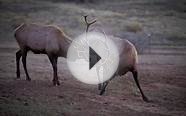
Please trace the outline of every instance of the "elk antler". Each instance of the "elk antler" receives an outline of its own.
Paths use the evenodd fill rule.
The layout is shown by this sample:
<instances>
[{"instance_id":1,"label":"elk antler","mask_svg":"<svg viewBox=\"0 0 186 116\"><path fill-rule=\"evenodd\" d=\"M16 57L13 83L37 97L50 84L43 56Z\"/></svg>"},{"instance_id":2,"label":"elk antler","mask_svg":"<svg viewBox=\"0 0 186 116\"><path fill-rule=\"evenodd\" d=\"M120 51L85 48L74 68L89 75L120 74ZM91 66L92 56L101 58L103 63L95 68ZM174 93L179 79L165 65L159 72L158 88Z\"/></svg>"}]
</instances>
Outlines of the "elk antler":
<instances>
[{"instance_id":1,"label":"elk antler","mask_svg":"<svg viewBox=\"0 0 186 116\"><path fill-rule=\"evenodd\" d=\"M86 25L87 25L86 30L86 34L88 32L89 26L95 23L97 21L95 20L91 22L88 22L87 20L87 16L89 15L85 15L84 17Z\"/></svg>"}]
</instances>

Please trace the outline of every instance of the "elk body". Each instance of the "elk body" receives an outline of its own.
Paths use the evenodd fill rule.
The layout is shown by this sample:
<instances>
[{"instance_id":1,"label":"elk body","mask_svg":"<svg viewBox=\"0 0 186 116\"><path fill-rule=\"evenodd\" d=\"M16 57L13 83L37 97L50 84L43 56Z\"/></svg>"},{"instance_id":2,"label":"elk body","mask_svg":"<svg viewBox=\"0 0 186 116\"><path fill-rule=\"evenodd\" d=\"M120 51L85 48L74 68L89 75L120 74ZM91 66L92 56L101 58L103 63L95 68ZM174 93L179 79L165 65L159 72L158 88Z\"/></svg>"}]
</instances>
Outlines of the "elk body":
<instances>
[{"instance_id":1,"label":"elk body","mask_svg":"<svg viewBox=\"0 0 186 116\"><path fill-rule=\"evenodd\" d=\"M15 31L15 37L20 48L16 53L16 61L17 69L16 74L17 72L17 78L20 78L20 69L19 67L20 63L20 59L22 56L22 61L25 73L26 73L26 78L27 80L31 80L31 78L30 78L27 70L26 63L27 52L30 51L34 52L36 54L47 54L48 57L52 65L53 69L53 83L54 85L58 85L60 84L58 79L57 70L57 63L58 57L66 57L68 48L71 41L68 36L66 36L62 30L55 26L46 25L30 24L21 24Z\"/></svg>"}]
</instances>

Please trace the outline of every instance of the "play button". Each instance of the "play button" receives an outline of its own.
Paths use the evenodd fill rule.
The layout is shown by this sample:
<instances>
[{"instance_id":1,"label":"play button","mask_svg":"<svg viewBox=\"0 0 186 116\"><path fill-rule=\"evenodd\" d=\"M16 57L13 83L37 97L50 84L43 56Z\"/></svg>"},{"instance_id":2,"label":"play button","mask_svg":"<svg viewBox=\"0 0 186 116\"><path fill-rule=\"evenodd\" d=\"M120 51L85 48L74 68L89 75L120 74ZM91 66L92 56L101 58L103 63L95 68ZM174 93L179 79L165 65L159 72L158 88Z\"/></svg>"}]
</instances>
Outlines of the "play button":
<instances>
[{"instance_id":1,"label":"play button","mask_svg":"<svg viewBox=\"0 0 186 116\"><path fill-rule=\"evenodd\" d=\"M89 49L89 71L101 58L90 46Z\"/></svg>"},{"instance_id":2,"label":"play button","mask_svg":"<svg viewBox=\"0 0 186 116\"><path fill-rule=\"evenodd\" d=\"M67 58L67 64L69 68L70 71L75 78L82 82L89 84L97 84L102 83L110 79L116 71L119 63L119 55L118 50L113 41L101 33L91 32L92 33L83 34L73 40L73 41L68 49Z\"/></svg>"}]
</instances>

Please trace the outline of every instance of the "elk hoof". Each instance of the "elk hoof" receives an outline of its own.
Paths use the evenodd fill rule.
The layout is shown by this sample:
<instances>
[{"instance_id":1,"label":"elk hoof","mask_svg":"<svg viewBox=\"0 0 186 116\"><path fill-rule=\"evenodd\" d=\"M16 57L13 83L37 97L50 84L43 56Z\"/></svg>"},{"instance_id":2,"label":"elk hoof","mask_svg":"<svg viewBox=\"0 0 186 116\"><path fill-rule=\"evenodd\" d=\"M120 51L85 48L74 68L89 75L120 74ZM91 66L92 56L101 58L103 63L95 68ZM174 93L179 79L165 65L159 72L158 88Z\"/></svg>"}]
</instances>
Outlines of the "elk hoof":
<instances>
[{"instance_id":1,"label":"elk hoof","mask_svg":"<svg viewBox=\"0 0 186 116\"><path fill-rule=\"evenodd\" d=\"M25 80L30 81L31 81L31 78L28 78Z\"/></svg>"},{"instance_id":2,"label":"elk hoof","mask_svg":"<svg viewBox=\"0 0 186 116\"><path fill-rule=\"evenodd\" d=\"M55 82L52 83L54 84L52 85L57 86L57 83Z\"/></svg>"},{"instance_id":3,"label":"elk hoof","mask_svg":"<svg viewBox=\"0 0 186 116\"><path fill-rule=\"evenodd\" d=\"M98 95L103 95L103 94L105 91L106 90L101 90L100 94Z\"/></svg>"},{"instance_id":4,"label":"elk hoof","mask_svg":"<svg viewBox=\"0 0 186 116\"><path fill-rule=\"evenodd\" d=\"M58 87L60 84L60 82L58 80L57 83Z\"/></svg>"},{"instance_id":5,"label":"elk hoof","mask_svg":"<svg viewBox=\"0 0 186 116\"><path fill-rule=\"evenodd\" d=\"M58 81L53 81L53 85L55 86L59 86L60 84L60 82Z\"/></svg>"},{"instance_id":6,"label":"elk hoof","mask_svg":"<svg viewBox=\"0 0 186 116\"><path fill-rule=\"evenodd\" d=\"M145 96L144 95L143 99L145 102L149 102L149 99Z\"/></svg>"},{"instance_id":7,"label":"elk hoof","mask_svg":"<svg viewBox=\"0 0 186 116\"><path fill-rule=\"evenodd\" d=\"M22 78L19 77L15 78L15 80L22 80L20 79Z\"/></svg>"}]
</instances>

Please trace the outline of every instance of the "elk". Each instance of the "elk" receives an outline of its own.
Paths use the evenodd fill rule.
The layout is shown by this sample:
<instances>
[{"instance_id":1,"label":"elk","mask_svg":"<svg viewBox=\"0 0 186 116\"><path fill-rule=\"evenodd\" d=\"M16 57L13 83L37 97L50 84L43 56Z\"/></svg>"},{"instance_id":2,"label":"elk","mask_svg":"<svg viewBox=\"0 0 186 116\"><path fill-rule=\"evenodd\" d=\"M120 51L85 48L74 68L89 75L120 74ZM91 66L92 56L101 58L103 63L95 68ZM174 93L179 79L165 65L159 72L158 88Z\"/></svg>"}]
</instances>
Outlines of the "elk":
<instances>
[{"instance_id":1,"label":"elk","mask_svg":"<svg viewBox=\"0 0 186 116\"><path fill-rule=\"evenodd\" d=\"M58 27L57 26L47 25L33 24L35 23L27 24L24 23L15 29L15 33L14 34L18 44L19 45L19 49L16 53L16 65L17 71L16 69L17 78L20 78L20 66L19 68L20 63L20 59L22 56L22 61L24 70L26 74L26 80L30 81L31 79L28 73L26 63L27 52L30 51L31 51L36 54L46 54L48 57L52 65L53 69L53 85L60 85L60 84L57 73L57 63L58 57L66 57L68 48L72 40Z\"/></svg>"},{"instance_id":2,"label":"elk","mask_svg":"<svg viewBox=\"0 0 186 116\"><path fill-rule=\"evenodd\" d=\"M126 39L122 39L111 36L108 37L112 40L113 40L117 47L119 52L119 65L117 70L113 76L107 81L98 85L98 89L100 90L100 95L104 95L103 94L105 91L107 86L112 79L118 75L120 75L118 76L124 75L128 72L132 72L133 76L134 79L137 86L140 91L141 94L144 101L148 102L148 98L144 95L143 91L140 86L138 79L138 71L137 67L138 59L137 51L134 45ZM87 33L90 25L87 21L86 15L85 17L85 21L87 25L86 31ZM98 72L99 68L99 67L95 70L97 70L97 75L99 76ZM106 39L107 37L103 30L103 33L105 36ZM93 23L97 21L95 19L95 21Z\"/></svg>"},{"instance_id":3,"label":"elk","mask_svg":"<svg viewBox=\"0 0 186 116\"><path fill-rule=\"evenodd\" d=\"M68 49L72 41L72 39L66 35L63 31L63 30L56 26L52 25L44 25L32 23L28 24L23 23L15 29L15 31L14 35L19 46L19 50L16 53L16 73L18 80L20 77L20 59L22 56L22 61L24 70L26 74L26 80L31 81L31 79L28 73L26 63L27 52L30 51L31 51L36 54L46 54L48 57L53 68L53 85L60 85L59 79L57 73L57 65L58 57L62 57L66 58L67 56ZM96 22L94 21L92 22L87 22L86 24L88 25L87 30L88 31L89 26Z\"/></svg>"}]
</instances>

